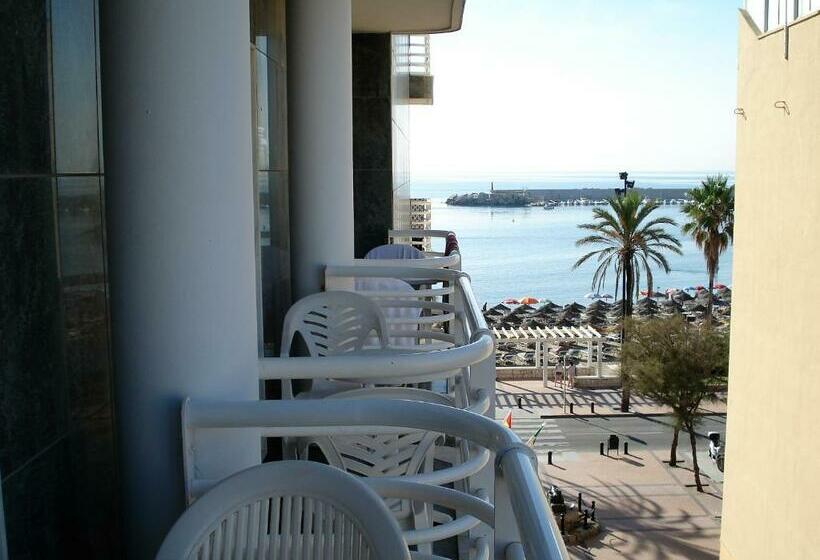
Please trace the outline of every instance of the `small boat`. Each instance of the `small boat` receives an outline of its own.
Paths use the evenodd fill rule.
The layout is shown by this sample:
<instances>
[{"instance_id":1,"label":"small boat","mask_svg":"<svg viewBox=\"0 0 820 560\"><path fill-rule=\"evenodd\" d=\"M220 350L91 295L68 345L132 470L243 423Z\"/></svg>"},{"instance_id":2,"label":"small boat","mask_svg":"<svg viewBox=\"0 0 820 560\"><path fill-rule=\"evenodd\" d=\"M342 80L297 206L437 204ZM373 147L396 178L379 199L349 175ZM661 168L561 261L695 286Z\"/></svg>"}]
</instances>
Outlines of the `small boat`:
<instances>
[{"instance_id":1,"label":"small boat","mask_svg":"<svg viewBox=\"0 0 820 560\"><path fill-rule=\"evenodd\" d=\"M557 205L558 204L554 201L545 201L543 205L543 209L546 210L554 210Z\"/></svg>"}]
</instances>

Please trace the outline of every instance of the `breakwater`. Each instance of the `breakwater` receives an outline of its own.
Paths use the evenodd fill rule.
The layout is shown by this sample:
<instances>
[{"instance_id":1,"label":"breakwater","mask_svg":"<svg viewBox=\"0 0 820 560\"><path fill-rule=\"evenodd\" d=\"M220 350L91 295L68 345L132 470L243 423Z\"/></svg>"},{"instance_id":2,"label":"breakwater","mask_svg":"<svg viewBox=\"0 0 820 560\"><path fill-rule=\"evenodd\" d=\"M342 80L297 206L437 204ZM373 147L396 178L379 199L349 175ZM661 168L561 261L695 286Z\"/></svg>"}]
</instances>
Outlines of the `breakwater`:
<instances>
[{"instance_id":1,"label":"breakwater","mask_svg":"<svg viewBox=\"0 0 820 560\"><path fill-rule=\"evenodd\" d=\"M526 191L530 198L535 202L551 201L560 202L573 201L582 199L593 200L602 200L610 197L615 194L614 188L573 188L565 189L529 189ZM643 197L654 199L659 199L666 200L687 198L688 189L680 188L637 188L633 189Z\"/></svg>"},{"instance_id":2,"label":"breakwater","mask_svg":"<svg viewBox=\"0 0 820 560\"><path fill-rule=\"evenodd\" d=\"M585 205L602 203L606 199L614 195L615 191L611 188L558 188L554 189L529 189L501 190L497 189L490 193L485 192L458 194L452 195L446 199L446 204L455 206L519 207L546 204L559 204L564 205L581 204ZM660 200L664 203L676 204L688 198L688 189L682 188L636 188L635 190L641 197Z\"/></svg>"}]
</instances>

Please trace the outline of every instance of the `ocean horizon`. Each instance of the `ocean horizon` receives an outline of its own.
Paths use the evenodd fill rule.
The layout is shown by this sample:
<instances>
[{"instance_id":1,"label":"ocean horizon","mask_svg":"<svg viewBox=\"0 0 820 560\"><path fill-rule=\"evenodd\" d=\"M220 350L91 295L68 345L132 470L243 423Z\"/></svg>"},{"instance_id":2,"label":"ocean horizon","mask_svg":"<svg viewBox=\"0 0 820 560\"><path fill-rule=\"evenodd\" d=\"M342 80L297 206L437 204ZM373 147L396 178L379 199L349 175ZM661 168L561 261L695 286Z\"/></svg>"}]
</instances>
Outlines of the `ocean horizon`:
<instances>
[{"instance_id":1,"label":"ocean horizon","mask_svg":"<svg viewBox=\"0 0 820 560\"><path fill-rule=\"evenodd\" d=\"M584 304L590 303L584 296L593 291L591 284L595 263L587 263L575 271L571 268L579 257L591 249L575 247L575 241L583 235L578 224L592 221L592 206L569 206L546 210L539 207L514 208L447 206L444 202L449 195L487 191L491 179L496 189L515 188L615 188L619 183L617 173L561 173L550 175L504 177L500 180L483 177L466 178L418 179L411 182L411 196L431 199L432 213L432 228L452 230L457 234L462 256L462 269L471 276L473 288L479 303L487 302L491 306L507 298L529 296L564 304L574 301ZM689 237L683 235L679 228L684 219L679 206L663 206L656 211L658 215L668 216L678 221L678 227L669 229L681 240L683 255L667 255L672 270L669 274L653 269L654 289L664 291L668 288L684 288L708 284L708 280L703 254ZM629 173L638 188L691 188L698 185L707 173ZM732 272L732 247L722 255L716 282L731 286ZM613 272L600 292L615 295L615 278ZM732 172L722 172L729 176L732 181Z\"/></svg>"}]
</instances>

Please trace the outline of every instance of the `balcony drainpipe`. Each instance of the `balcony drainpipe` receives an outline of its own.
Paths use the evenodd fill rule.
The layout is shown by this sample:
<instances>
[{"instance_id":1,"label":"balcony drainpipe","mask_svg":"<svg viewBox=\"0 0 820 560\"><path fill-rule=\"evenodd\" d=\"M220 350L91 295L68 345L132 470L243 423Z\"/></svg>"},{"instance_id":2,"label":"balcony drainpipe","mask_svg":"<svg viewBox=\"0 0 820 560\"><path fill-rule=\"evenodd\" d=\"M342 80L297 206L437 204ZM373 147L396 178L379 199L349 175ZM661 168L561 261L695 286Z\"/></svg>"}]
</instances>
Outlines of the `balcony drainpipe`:
<instances>
[{"instance_id":1,"label":"balcony drainpipe","mask_svg":"<svg viewBox=\"0 0 820 560\"><path fill-rule=\"evenodd\" d=\"M249 31L249 2L245 0L110 0L100 3L102 101L105 145L107 232L117 432L125 551L128 558L152 559L165 535L184 508L180 408L183 397L235 400L258 399L258 367ZM213 476L220 476L260 462L260 440L247 433L210 435L199 456Z\"/></svg>"},{"instance_id":2,"label":"balcony drainpipe","mask_svg":"<svg viewBox=\"0 0 820 560\"><path fill-rule=\"evenodd\" d=\"M322 271L325 264L347 264L354 256L352 83L351 0L289 0L287 4L289 147L292 285L294 296L298 299L322 289Z\"/></svg>"}]
</instances>

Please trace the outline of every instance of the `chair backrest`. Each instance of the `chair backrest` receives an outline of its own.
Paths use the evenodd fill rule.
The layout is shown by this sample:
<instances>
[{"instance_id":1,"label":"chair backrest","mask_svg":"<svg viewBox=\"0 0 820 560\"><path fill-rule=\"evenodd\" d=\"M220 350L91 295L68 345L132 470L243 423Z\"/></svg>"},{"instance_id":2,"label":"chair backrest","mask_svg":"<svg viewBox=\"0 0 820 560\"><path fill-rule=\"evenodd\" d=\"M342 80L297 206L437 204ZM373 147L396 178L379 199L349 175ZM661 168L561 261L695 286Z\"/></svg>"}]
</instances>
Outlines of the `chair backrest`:
<instances>
[{"instance_id":1,"label":"chair backrest","mask_svg":"<svg viewBox=\"0 0 820 560\"><path fill-rule=\"evenodd\" d=\"M388 244L378 246L372 249L365 255L364 259L420 259L425 257L424 253L418 249L410 245L402 244Z\"/></svg>"},{"instance_id":2,"label":"chair backrest","mask_svg":"<svg viewBox=\"0 0 820 560\"><path fill-rule=\"evenodd\" d=\"M378 495L360 480L333 467L306 461L282 461L253 467L224 480L200 498L178 519L165 539L157 555L159 560L206 560L228 558L262 558L344 560L410 559L410 555L398 524Z\"/></svg>"},{"instance_id":3,"label":"chair backrest","mask_svg":"<svg viewBox=\"0 0 820 560\"><path fill-rule=\"evenodd\" d=\"M378 304L384 315L390 333L389 342L393 347L411 347L416 345L417 341L413 334L419 330L419 324L418 320L422 312L422 307L417 305L416 290L408 283L399 279L378 277L374 278L363 277L354 279L354 288L356 292L367 292L367 296ZM403 298L396 295L406 291L407 297ZM409 333L411 336L395 336L400 333ZM381 305L381 300L388 300L388 305Z\"/></svg>"},{"instance_id":4,"label":"chair backrest","mask_svg":"<svg viewBox=\"0 0 820 560\"><path fill-rule=\"evenodd\" d=\"M288 358L295 334L301 334L311 356L327 356L361 350L375 334L382 348L388 346L388 331L385 318L378 305L368 298L353 292L341 291L327 291L308 296L296 302L289 310L285 318L280 356Z\"/></svg>"},{"instance_id":5,"label":"chair backrest","mask_svg":"<svg viewBox=\"0 0 820 560\"><path fill-rule=\"evenodd\" d=\"M302 457L307 458L308 447L315 445L320 449L330 464L352 474L367 477L394 477L411 475L432 470L436 443L443 435L435 432L421 431L409 431L401 433L381 434L364 434L307 438L302 441L303 446ZM396 387L376 387L351 390L329 396L328 399L380 399L391 398L423 401L452 406L452 401L449 397L426 390ZM406 500L388 499L385 503L398 519L410 514L410 503Z\"/></svg>"}]
</instances>

